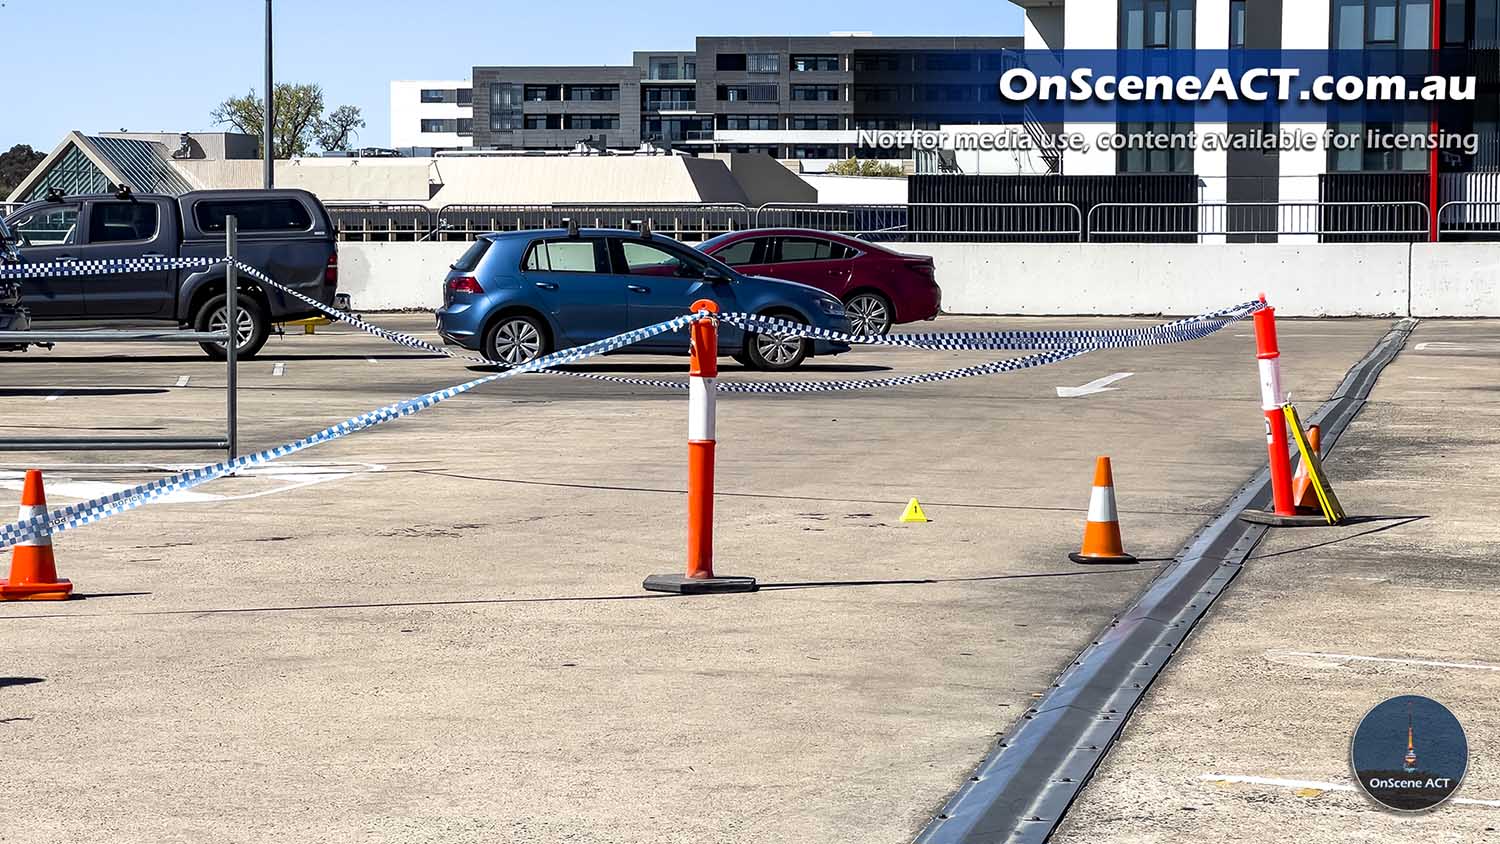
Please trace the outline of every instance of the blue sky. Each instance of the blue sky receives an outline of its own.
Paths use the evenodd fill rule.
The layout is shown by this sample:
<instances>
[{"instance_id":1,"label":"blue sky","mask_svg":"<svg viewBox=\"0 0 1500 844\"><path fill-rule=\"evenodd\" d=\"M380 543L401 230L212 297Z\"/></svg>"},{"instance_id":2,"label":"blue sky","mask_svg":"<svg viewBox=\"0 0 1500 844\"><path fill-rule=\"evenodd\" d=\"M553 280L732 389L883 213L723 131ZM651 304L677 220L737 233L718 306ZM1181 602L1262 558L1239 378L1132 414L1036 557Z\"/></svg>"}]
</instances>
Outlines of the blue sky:
<instances>
[{"instance_id":1,"label":"blue sky","mask_svg":"<svg viewBox=\"0 0 1500 844\"><path fill-rule=\"evenodd\" d=\"M625 0L562 0L558 2L455 2L451 0L277 0L276 73L278 81L321 83L329 106L352 104L362 108L369 125L359 137L364 146L388 143L388 82L393 79L466 78L474 64L628 64L632 50L691 49L696 35L825 34L832 31L870 31L882 35L1020 35L1021 12L1003 0L940 0L922 5L903 0L768 0L723 5L642 3ZM261 88L262 0L134 0L0 0L0 41L5 53L35 72L18 72L14 63L0 97L0 151L22 142L49 152L68 130L212 131L209 112L221 99ZM45 55L44 44L62 50L59 60L30 63Z\"/></svg>"}]
</instances>

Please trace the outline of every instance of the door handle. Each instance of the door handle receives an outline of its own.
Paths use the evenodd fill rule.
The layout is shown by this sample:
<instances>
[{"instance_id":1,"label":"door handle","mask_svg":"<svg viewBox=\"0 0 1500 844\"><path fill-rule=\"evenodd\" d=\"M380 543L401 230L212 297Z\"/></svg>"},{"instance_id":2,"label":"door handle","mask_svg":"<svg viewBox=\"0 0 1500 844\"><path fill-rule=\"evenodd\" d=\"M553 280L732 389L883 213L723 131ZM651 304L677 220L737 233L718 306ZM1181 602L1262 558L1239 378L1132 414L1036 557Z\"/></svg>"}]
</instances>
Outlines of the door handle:
<instances>
[{"instance_id":1,"label":"door handle","mask_svg":"<svg viewBox=\"0 0 1500 844\"><path fill-rule=\"evenodd\" d=\"M145 258L156 259L160 259L165 257L163 253L153 252L149 252L147 253L143 253L141 257Z\"/></svg>"},{"instance_id":2,"label":"door handle","mask_svg":"<svg viewBox=\"0 0 1500 844\"><path fill-rule=\"evenodd\" d=\"M57 258L58 263L73 263L77 260L73 257L75 256L68 255L62 255Z\"/></svg>"},{"instance_id":3,"label":"door handle","mask_svg":"<svg viewBox=\"0 0 1500 844\"><path fill-rule=\"evenodd\" d=\"M540 289L547 290L555 290L559 289L559 284L548 282L535 282L534 286Z\"/></svg>"},{"instance_id":4,"label":"door handle","mask_svg":"<svg viewBox=\"0 0 1500 844\"><path fill-rule=\"evenodd\" d=\"M637 293L648 293L651 291L648 287L632 284L627 284L627 290Z\"/></svg>"}]
</instances>

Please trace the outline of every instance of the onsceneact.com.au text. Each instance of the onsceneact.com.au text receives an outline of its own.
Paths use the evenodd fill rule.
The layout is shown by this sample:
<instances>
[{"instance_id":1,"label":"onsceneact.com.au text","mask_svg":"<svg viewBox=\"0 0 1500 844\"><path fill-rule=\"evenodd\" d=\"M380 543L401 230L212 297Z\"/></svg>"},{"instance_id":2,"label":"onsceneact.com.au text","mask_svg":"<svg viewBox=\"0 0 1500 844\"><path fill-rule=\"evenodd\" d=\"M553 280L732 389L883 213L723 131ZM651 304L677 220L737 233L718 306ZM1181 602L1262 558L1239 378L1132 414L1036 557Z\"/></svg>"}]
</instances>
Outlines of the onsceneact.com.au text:
<instances>
[{"instance_id":1,"label":"onsceneact.com.au text","mask_svg":"<svg viewBox=\"0 0 1500 844\"><path fill-rule=\"evenodd\" d=\"M1263 102L1274 99L1283 103L1295 99L1306 102L1411 101L1426 102L1475 101L1476 92L1475 76L1430 75L1414 78L1397 75L1319 75L1300 85L1302 72L1295 68L1252 68L1237 75L1225 68L1214 70L1206 80L1193 75L1096 75L1093 69L1080 66L1066 75L1039 75L1029 68L1016 68L1005 72L999 79L1000 97L1013 102L1041 100L1080 102L1204 102L1213 100Z\"/></svg>"}]
</instances>

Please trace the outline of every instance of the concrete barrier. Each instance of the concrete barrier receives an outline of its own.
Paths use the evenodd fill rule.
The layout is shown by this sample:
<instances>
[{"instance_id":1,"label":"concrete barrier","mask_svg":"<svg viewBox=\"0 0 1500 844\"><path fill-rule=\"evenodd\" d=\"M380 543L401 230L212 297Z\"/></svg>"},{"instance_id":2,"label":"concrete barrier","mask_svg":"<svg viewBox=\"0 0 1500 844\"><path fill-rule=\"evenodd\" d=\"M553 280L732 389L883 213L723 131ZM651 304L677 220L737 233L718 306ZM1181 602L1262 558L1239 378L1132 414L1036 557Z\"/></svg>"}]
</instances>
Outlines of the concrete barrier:
<instances>
[{"instance_id":1,"label":"concrete barrier","mask_svg":"<svg viewBox=\"0 0 1500 844\"><path fill-rule=\"evenodd\" d=\"M930 244L892 244L897 251L933 256L947 312L973 314L1074 315L1192 314L1266 293L1282 316L1500 316L1500 244L1244 244L1159 245L1141 244ZM431 309L441 306L442 278L467 243L340 243L341 290L350 293L358 310Z\"/></svg>"},{"instance_id":2,"label":"concrete barrier","mask_svg":"<svg viewBox=\"0 0 1500 844\"><path fill-rule=\"evenodd\" d=\"M1412 247L1411 297L1411 317L1500 317L1500 243L1450 243L1446 244L1419 244Z\"/></svg>"},{"instance_id":3,"label":"concrete barrier","mask_svg":"<svg viewBox=\"0 0 1500 844\"><path fill-rule=\"evenodd\" d=\"M898 251L933 256L947 312L979 314L1067 315L1191 314L1256 297L1264 290L1283 316L1370 316L1405 315L1408 307L1409 247L1403 244L1292 245L1012 244L893 244Z\"/></svg>"}]
</instances>

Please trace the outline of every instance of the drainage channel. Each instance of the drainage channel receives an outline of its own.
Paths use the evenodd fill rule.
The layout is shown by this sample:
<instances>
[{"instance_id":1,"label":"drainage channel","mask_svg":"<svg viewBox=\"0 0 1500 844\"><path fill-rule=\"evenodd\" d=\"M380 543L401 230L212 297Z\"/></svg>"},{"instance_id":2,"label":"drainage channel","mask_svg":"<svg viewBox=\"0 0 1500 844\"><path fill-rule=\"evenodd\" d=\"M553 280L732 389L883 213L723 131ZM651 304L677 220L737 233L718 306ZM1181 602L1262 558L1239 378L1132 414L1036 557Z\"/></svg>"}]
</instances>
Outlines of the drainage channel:
<instances>
[{"instance_id":1,"label":"drainage channel","mask_svg":"<svg viewBox=\"0 0 1500 844\"><path fill-rule=\"evenodd\" d=\"M918 836L916 844L1041 844L1053 833L1152 682L1234 578L1269 528L1240 521L1237 516L1247 508L1267 508L1270 501L1269 468L1263 468L1239 489L1220 513L1197 531L1174 560L1123 613L1117 616L1055 680L1047 692L999 741L972 776ZM1307 420L1321 425L1324 451L1329 451L1366 402L1382 370L1398 356L1418 321L1406 318L1398 322L1347 375L1333 395Z\"/></svg>"}]
</instances>

